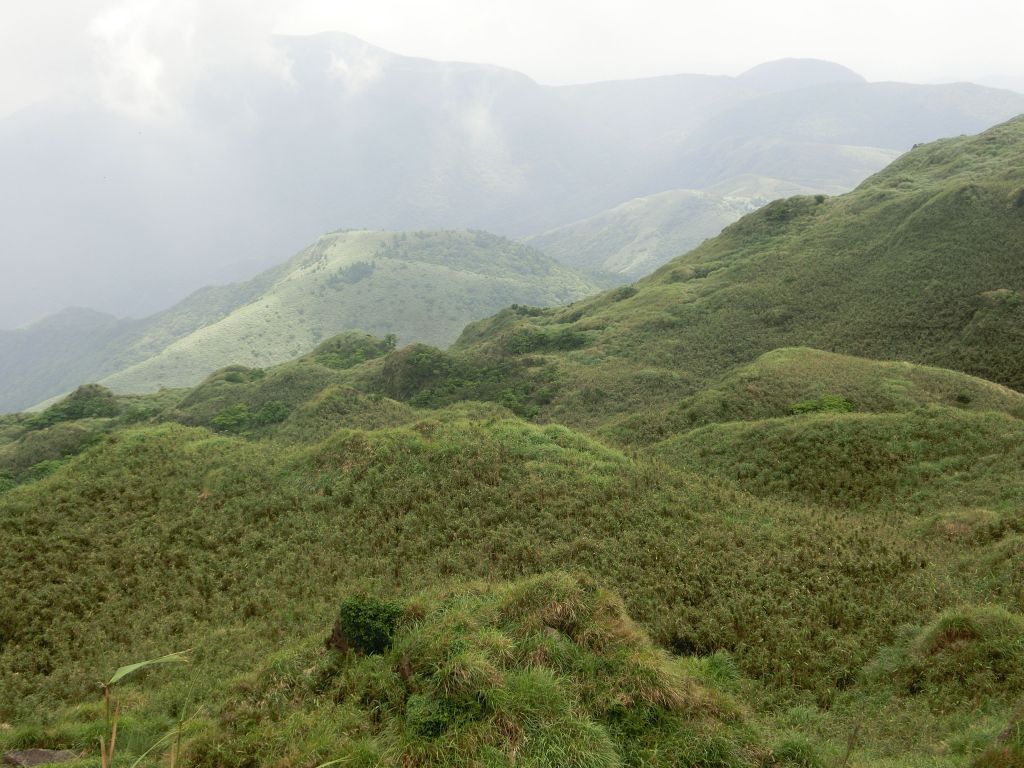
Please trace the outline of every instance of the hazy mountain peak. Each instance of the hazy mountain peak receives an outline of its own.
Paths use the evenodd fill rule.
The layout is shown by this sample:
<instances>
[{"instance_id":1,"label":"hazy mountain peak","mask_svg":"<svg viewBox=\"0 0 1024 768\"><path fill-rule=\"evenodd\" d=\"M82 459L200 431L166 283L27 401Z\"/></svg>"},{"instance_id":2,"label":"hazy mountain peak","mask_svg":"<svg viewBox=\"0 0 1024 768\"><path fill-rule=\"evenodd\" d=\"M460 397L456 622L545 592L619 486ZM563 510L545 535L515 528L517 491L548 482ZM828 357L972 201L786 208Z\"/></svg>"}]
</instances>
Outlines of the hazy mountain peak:
<instances>
[{"instance_id":1,"label":"hazy mountain peak","mask_svg":"<svg viewBox=\"0 0 1024 768\"><path fill-rule=\"evenodd\" d=\"M866 83L865 78L843 65L823 60L803 58L786 58L757 65L738 76L738 80L752 88L768 92L791 90L820 85L843 83Z\"/></svg>"},{"instance_id":2,"label":"hazy mountain peak","mask_svg":"<svg viewBox=\"0 0 1024 768\"><path fill-rule=\"evenodd\" d=\"M521 72L496 65L474 62L438 60L401 54L375 45L348 33L340 31L331 31L308 35L274 35L272 39L275 45L286 52L293 62L301 62L307 65L322 66L326 62L331 75L343 77L350 75L352 69L363 73L368 67L382 75L384 70L397 69L427 74L448 73L455 71L501 73L532 84L533 80Z\"/></svg>"}]
</instances>

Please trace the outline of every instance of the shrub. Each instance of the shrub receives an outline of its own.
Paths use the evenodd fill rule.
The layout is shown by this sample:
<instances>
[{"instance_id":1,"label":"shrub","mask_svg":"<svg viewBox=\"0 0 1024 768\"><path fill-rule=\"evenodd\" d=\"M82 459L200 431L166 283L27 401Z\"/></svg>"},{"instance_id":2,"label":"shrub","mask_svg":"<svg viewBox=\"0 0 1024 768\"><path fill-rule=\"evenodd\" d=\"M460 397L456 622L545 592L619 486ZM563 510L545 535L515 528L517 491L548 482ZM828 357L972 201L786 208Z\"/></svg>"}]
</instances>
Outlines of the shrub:
<instances>
[{"instance_id":1,"label":"shrub","mask_svg":"<svg viewBox=\"0 0 1024 768\"><path fill-rule=\"evenodd\" d=\"M342 602L332 634L326 642L327 646L343 652L353 651L364 654L381 654L390 648L393 636L403 612L403 606L397 602L384 600L372 596L358 595L347 598Z\"/></svg>"},{"instance_id":2,"label":"shrub","mask_svg":"<svg viewBox=\"0 0 1024 768\"><path fill-rule=\"evenodd\" d=\"M247 405L243 403L239 403L228 407L219 412L212 420L212 426L219 431L239 431L246 428L250 423L252 415Z\"/></svg>"},{"instance_id":3,"label":"shrub","mask_svg":"<svg viewBox=\"0 0 1024 768\"><path fill-rule=\"evenodd\" d=\"M587 337L583 333L567 328L551 331L529 327L517 329L506 337L504 347L507 353L513 355L521 355L535 352L568 351L582 348L586 345Z\"/></svg>"},{"instance_id":4,"label":"shrub","mask_svg":"<svg viewBox=\"0 0 1024 768\"><path fill-rule=\"evenodd\" d=\"M253 382L263 379L266 375L266 371L259 368L249 368L245 366L237 365L232 365L216 371L207 378L205 383L211 383L220 381L233 384Z\"/></svg>"},{"instance_id":5,"label":"shrub","mask_svg":"<svg viewBox=\"0 0 1024 768\"><path fill-rule=\"evenodd\" d=\"M79 387L65 398L29 420L26 426L30 429L41 429L60 422L91 418L113 417L119 414L120 407L112 391L98 384L88 384Z\"/></svg>"},{"instance_id":6,"label":"shrub","mask_svg":"<svg viewBox=\"0 0 1024 768\"><path fill-rule=\"evenodd\" d=\"M632 285L625 285L613 290L610 294L611 301L616 302L624 300L636 295L637 291L636 287Z\"/></svg>"},{"instance_id":7,"label":"shrub","mask_svg":"<svg viewBox=\"0 0 1024 768\"><path fill-rule=\"evenodd\" d=\"M375 270L375 266L372 262L358 261L340 268L330 277L324 282L332 288L336 289L343 285L350 285L355 284L371 276Z\"/></svg>"},{"instance_id":8,"label":"shrub","mask_svg":"<svg viewBox=\"0 0 1024 768\"><path fill-rule=\"evenodd\" d=\"M453 369L453 360L439 349L422 344L414 344L387 355L381 375L381 381L384 394L395 399L407 399L419 391L437 383L450 375Z\"/></svg>"},{"instance_id":9,"label":"shrub","mask_svg":"<svg viewBox=\"0 0 1024 768\"><path fill-rule=\"evenodd\" d=\"M266 426L276 424L283 421L288 417L290 410L287 404L279 400L273 400L264 403L252 418L252 422L253 426Z\"/></svg>"},{"instance_id":10,"label":"shrub","mask_svg":"<svg viewBox=\"0 0 1024 768\"><path fill-rule=\"evenodd\" d=\"M382 340L370 335L350 332L338 335L324 341L313 351L312 356L320 364L333 369L348 369L366 361L380 357L395 349L398 338L393 334L388 334Z\"/></svg>"}]
</instances>

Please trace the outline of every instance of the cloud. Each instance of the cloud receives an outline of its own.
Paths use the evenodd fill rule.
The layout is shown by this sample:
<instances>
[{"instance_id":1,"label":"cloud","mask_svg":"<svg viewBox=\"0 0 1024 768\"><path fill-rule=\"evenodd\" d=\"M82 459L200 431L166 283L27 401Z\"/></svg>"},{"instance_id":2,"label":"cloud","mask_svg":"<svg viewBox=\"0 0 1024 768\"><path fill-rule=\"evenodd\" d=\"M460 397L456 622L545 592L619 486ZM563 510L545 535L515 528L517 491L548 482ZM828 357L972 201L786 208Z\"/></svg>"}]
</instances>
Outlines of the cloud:
<instances>
[{"instance_id":1,"label":"cloud","mask_svg":"<svg viewBox=\"0 0 1024 768\"><path fill-rule=\"evenodd\" d=\"M686 72L734 74L763 61L788 56L811 56L839 61L872 79L923 81L953 77L967 78L986 73L1022 76L1018 36L1024 22L1024 4L998 0L942 0L940 12L933 1L848 0L778 0L769 4L747 0L726 0L703 4L653 0L409 0L40 0L6 3L0 14L0 116L16 107L58 94L86 90L118 109L149 115L177 115L198 87L215 75L254 66L285 74L288 66L268 40L274 32L303 34L339 29L397 53L449 60L480 61L515 68L544 83L562 83Z\"/></svg>"},{"instance_id":2,"label":"cloud","mask_svg":"<svg viewBox=\"0 0 1024 768\"><path fill-rule=\"evenodd\" d=\"M272 5L238 0L124 0L104 8L94 16L87 28L94 64L93 81L100 97L107 106L143 117L162 118L180 116L188 106L196 88L202 84L235 72L264 69L287 75L287 63L270 43L269 35L277 16Z\"/></svg>"},{"instance_id":3,"label":"cloud","mask_svg":"<svg viewBox=\"0 0 1024 768\"><path fill-rule=\"evenodd\" d=\"M345 57L340 56L332 52L331 57L331 62L328 68L328 76L340 81L348 95L356 95L361 92L380 79L383 73L382 61L380 56L371 51L366 50L357 52Z\"/></svg>"}]
</instances>

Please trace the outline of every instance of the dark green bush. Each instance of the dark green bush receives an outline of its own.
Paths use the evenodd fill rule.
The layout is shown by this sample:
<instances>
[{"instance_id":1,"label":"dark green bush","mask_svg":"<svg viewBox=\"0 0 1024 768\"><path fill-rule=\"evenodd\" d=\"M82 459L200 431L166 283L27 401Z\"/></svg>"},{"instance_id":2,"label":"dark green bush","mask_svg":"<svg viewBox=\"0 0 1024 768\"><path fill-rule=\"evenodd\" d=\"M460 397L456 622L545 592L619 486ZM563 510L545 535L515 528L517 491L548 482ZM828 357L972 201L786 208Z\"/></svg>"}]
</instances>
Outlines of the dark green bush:
<instances>
[{"instance_id":1,"label":"dark green bush","mask_svg":"<svg viewBox=\"0 0 1024 768\"><path fill-rule=\"evenodd\" d=\"M345 599L340 606L339 614L332 633L327 642L327 646L343 652L351 650L363 654L379 654L389 650L393 636L403 612L403 606L399 603L365 595L356 595Z\"/></svg>"},{"instance_id":2,"label":"dark green bush","mask_svg":"<svg viewBox=\"0 0 1024 768\"><path fill-rule=\"evenodd\" d=\"M219 412L212 420L212 426L219 431L240 431L248 427L252 419L252 415L247 405L240 403L228 407Z\"/></svg>"},{"instance_id":3,"label":"dark green bush","mask_svg":"<svg viewBox=\"0 0 1024 768\"><path fill-rule=\"evenodd\" d=\"M396 348L397 338L394 334L388 334L382 339L366 334L351 332L338 335L324 341L313 351L312 356L321 365L340 370L351 368L366 361L381 357Z\"/></svg>"},{"instance_id":4,"label":"dark green bush","mask_svg":"<svg viewBox=\"0 0 1024 768\"><path fill-rule=\"evenodd\" d=\"M389 354L385 361L381 376L384 394L395 399L404 400L421 390L446 378L452 373L453 361L448 355L439 349L422 344L414 344Z\"/></svg>"},{"instance_id":5,"label":"dark green bush","mask_svg":"<svg viewBox=\"0 0 1024 768\"><path fill-rule=\"evenodd\" d=\"M29 420L26 426L30 429L42 429L60 422L89 418L113 417L119 413L120 407L112 391L98 384L88 384L79 387L65 398Z\"/></svg>"},{"instance_id":6,"label":"dark green bush","mask_svg":"<svg viewBox=\"0 0 1024 768\"><path fill-rule=\"evenodd\" d=\"M290 410L287 404L279 400L272 400L263 404L252 418L252 426L267 426L279 423L283 421L288 417Z\"/></svg>"},{"instance_id":7,"label":"dark green bush","mask_svg":"<svg viewBox=\"0 0 1024 768\"><path fill-rule=\"evenodd\" d=\"M583 333L567 328L552 331L534 328L519 328L505 338L504 349L507 354L518 355L534 352L566 351L579 349L586 345L587 338Z\"/></svg>"},{"instance_id":8,"label":"dark green bush","mask_svg":"<svg viewBox=\"0 0 1024 768\"><path fill-rule=\"evenodd\" d=\"M375 270L375 266L372 262L358 261L340 268L330 277L324 282L332 288L338 288L343 285L348 285L355 284L371 276Z\"/></svg>"},{"instance_id":9,"label":"dark green bush","mask_svg":"<svg viewBox=\"0 0 1024 768\"><path fill-rule=\"evenodd\" d=\"M632 285L625 285L614 290L609 294L612 301L617 302L631 297L637 294L637 288Z\"/></svg>"}]
</instances>

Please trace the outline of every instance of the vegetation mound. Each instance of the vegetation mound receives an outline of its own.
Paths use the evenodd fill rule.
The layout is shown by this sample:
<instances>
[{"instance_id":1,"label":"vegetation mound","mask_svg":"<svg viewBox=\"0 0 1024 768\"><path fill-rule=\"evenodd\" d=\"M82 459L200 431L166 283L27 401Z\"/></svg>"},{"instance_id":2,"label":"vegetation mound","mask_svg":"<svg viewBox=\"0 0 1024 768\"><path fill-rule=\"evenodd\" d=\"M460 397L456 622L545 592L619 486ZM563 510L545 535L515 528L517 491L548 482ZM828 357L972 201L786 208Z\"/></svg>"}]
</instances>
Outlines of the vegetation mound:
<instances>
[{"instance_id":1,"label":"vegetation mound","mask_svg":"<svg viewBox=\"0 0 1024 768\"><path fill-rule=\"evenodd\" d=\"M1024 692L1024 617L997 606L966 606L944 612L931 623L882 656L880 670L897 682L908 694L925 696L935 707L952 708L982 701L994 697L1011 703Z\"/></svg>"},{"instance_id":2,"label":"vegetation mound","mask_svg":"<svg viewBox=\"0 0 1024 768\"><path fill-rule=\"evenodd\" d=\"M219 719L227 725L193 745L189 760L199 766L240 766L277 761L310 765L332 761L365 766L568 766L602 768L614 766L753 766L758 752L733 703L697 680L684 664L668 657L630 620L619 598L586 580L556 572L508 584L479 583L447 589L435 587L399 603L363 598L343 604L343 617L351 634L387 640L339 651L310 643L278 657L240 686ZM380 635L381 621L391 630Z\"/></svg>"},{"instance_id":3,"label":"vegetation mound","mask_svg":"<svg viewBox=\"0 0 1024 768\"><path fill-rule=\"evenodd\" d=\"M739 420L748 421L819 412L889 413L910 411L924 406L940 406L977 411L999 411L1020 417L1024 416L1024 395L1012 389L954 371L909 363L878 361L806 348L785 348L765 353L751 363L739 366L669 411L643 412L613 421L601 429L601 433L617 441L640 443L655 442L701 425Z\"/></svg>"},{"instance_id":4,"label":"vegetation mound","mask_svg":"<svg viewBox=\"0 0 1024 768\"><path fill-rule=\"evenodd\" d=\"M994 743L980 755L976 759L972 764L972 768L1020 768L1024 763L1024 705L1016 711L1003 731L999 734Z\"/></svg>"},{"instance_id":5,"label":"vegetation mound","mask_svg":"<svg viewBox=\"0 0 1024 768\"><path fill-rule=\"evenodd\" d=\"M984 505L1015 511L1024 490L1024 479L1018 469L1024 459L1024 421L996 412L974 412L945 408L930 408L901 413L865 414L838 412L709 425L661 442L650 449L655 455L692 471L711 473L759 496L779 496L796 501L853 506L884 503L930 512L936 500Z\"/></svg>"},{"instance_id":6,"label":"vegetation mound","mask_svg":"<svg viewBox=\"0 0 1024 768\"><path fill-rule=\"evenodd\" d=\"M788 348L765 353L751 364L739 367L688 401L682 408L687 420L694 424L740 420L753 420L826 410L846 410L870 413L901 412L932 405L983 411L1000 411L1024 417L1024 395L988 381L949 370L903 362L883 362L805 348Z\"/></svg>"}]
</instances>

